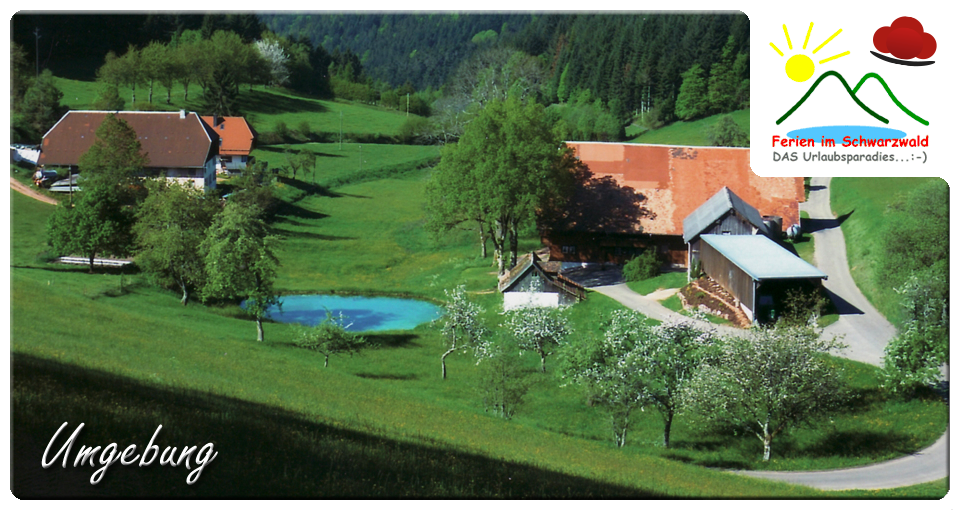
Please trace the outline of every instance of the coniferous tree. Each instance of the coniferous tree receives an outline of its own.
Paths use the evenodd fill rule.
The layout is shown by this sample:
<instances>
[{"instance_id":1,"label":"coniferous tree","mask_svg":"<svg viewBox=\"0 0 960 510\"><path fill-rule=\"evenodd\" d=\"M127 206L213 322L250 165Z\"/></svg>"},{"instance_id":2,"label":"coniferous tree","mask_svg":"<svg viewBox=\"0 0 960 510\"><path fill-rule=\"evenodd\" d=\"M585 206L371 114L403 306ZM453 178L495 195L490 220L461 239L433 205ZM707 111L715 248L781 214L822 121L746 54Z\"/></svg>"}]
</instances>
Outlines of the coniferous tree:
<instances>
[{"instance_id":1,"label":"coniferous tree","mask_svg":"<svg viewBox=\"0 0 960 510\"><path fill-rule=\"evenodd\" d=\"M703 70L699 64L694 64L690 69L681 75L683 80L682 84L680 87L675 106L675 113L678 118L682 120L691 120L703 116L706 112L709 106L707 91L707 83L705 79Z\"/></svg>"}]
</instances>

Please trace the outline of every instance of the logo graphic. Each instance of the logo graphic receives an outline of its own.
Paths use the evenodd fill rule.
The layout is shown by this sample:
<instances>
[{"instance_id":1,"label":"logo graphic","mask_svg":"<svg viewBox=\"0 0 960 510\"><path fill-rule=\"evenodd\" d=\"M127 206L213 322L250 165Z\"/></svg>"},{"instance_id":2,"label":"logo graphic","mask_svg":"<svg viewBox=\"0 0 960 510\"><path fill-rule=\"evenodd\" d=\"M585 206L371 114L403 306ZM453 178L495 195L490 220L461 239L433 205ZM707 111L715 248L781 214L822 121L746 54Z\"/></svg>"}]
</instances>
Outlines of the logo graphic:
<instances>
[{"instance_id":1,"label":"logo graphic","mask_svg":"<svg viewBox=\"0 0 960 510\"><path fill-rule=\"evenodd\" d=\"M814 73L814 63L812 59L804 54L799 53L789 58L786 64L785 69L788 77L797 82L803 82L810 78ZM840 29L824 41L811 52L815 55L818 52L843 31ZM849 50L818 61L822 64L850 54ZM806 50L814 24L811 22L807 31L802 49ZM793 49L787 26L784 24L783 29L789 51ZM784 54L772 41L770 45L782 58Z\"/></svg>"},{"instance_id":2,"label":"logo graphic","mask_svg":"<svg viewBox=\"0 0 960 510\"><path fill-rule=\"evenodd\" d=\"M893 57L870 52L885 61L906 65L930 65L933 61L908 61L914 58L927 59L936 51L936 43L932 35L925 33L919 21L909 17L900 17L889 26L878 29L873 38L873 45L883 53L891 53ZM799 100L776 120L776 124L780 125L802 106L822 83L840 83L848 96L860 109L884 125L891 123L889 119L864 102L858 94L863 86L873 80L881 85L891 102L908 116L924 126L928 126L929 122L903 104L888 84L877 72L867 72L852 88L839 71L829 70L819 75ZM839 125L811 127L793 130L787 133L788 137L812 140L832 145L848 139L901 139L907 136L905 132L887 127ZM811 57L802 52L798 52L787 59L785 70L787 77L798 83L807 81L814 76L816 65ZM842 29L838 29L811 52L813 56L841 34ZM848 55L851 51L844 51L818 61L821 65ZM810 22L801 50L806 50L815 25ZM783 30L788 50L794 50L787 25L783 24ZM782 58L785 54L771 41L770 45ZM816 107L807 103L807 108Z\"/></svg>"},{"instance_id":3,"label":"logo graphic","mask_svg":"<svg viewBox=\"0 0 960 510\"><path fill-rule=\"evenodd\" d=\"M873 37L873 43L875 48L882 53L892 54L894 58L871 51L873 55L887 62L909 66L923 66L933 64L934 61L911 59L929 59L936 51L937 46L935 38L930 34L925 32L920 22L914 18L905 16L897 19L889 26L882 27L876 31Z\"/></svg>"}]
</instances>

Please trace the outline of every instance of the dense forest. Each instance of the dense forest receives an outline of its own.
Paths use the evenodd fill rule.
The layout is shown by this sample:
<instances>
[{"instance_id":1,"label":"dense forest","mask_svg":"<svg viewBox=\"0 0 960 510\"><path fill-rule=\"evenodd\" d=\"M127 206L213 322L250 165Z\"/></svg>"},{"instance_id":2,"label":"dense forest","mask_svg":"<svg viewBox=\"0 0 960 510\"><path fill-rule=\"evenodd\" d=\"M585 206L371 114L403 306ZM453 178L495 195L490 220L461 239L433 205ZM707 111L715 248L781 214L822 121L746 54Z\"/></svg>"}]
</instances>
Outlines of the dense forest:
<instances>
[{"instance_id":1,"label":"dense forest","mask_svg":"<svg viewBox=\"0 0 960 510\"><path fill-rule=\"evenodd\" d=\"M657 110L664 121L675 120L673 113L685 72L697 64L707 80L717 63L736 72L736 89L729 94L740 94L740 106L747 103L748 87L740 87L748 75L749 21L744 14L725 14L506 14L460 15L454 14L264 15L260 17L273 32L291 37L305 37L328 50L357 54L367 76L395 87L410 82L417 90L447 86L465 64L493 47L509 48L537 58L542 68L542 100L546 103L576 101L584 92L591 102L598 98L609 107L611 100L618 116L645 108Z\"/></svg>"},{"instance_id":2,"label":"dense forest","mask_svg":"<svg viewBox=\"0 0 960 510\"><path fill-rule=\"evenodd\" d=\"M402 143L445 143L458 139L464 128L488 102L513 97L542 104L566 139L614 141L625 139L625 128L638 122L648 129L678 120L690 120L749 107L749 21L744 14L455 14L379 13L357 14L16 14L12 24L12 107L18 124L15 139L34 138L58 111L52 77L41 73L44 69L59 77L101 82L104 86L103 108L113 109L122 104L114 90L122 85L134 89L126 108L151 108L155 83L166 90L168 104L172 84L200 84L209 111L202 113L239 114L234 105L240 85L278 87L317 98L350 100L415 113L397 139ZM716 136L720 144L745 145L747 136L728 118ZM137 100L137 87L148 88L147 104Z\"/></svg>"}]
</instances>

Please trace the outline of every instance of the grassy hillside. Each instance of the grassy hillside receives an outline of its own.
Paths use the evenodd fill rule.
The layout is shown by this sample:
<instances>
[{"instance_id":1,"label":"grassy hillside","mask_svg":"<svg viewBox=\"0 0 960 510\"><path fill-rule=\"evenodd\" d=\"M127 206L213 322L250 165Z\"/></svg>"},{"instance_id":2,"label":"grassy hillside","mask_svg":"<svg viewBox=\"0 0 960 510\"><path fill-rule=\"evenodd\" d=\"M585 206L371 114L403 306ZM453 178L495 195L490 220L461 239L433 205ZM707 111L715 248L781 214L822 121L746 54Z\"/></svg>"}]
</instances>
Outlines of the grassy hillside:
<instances>
[{"instance_id":1,"label":"grassy hillside","mask_svg":"<svg viewBox=\"0 0 960 510\"><path fill-rule=\"evenodd\" d=\"M912 191L933 178L833 178L831 182L831 208L836 217L848 215L841 225L844 236L851 273L858 286L874 307L895 324L901 321L898 297L892 289L879 288L873 275L879 258L883 256L881 233L885 219L890 212L889 206L900 201Z\"/></svg>"},{"instance_id":2,"label":"grassy hillside","mask_svg":"<svg viewBox=\"0 0 960 510\"><path fill-rule=\"evenodd\" d=\"M85 269L46 265L43 226L53 207L13 194L12 347L15 357L14 431L19 443L41 445L62 421L82 422L110 437L136 439L163 422L171 440L219 442L221 467L204 474L207 483L231 494L322 495L533 497L566 495L587 497L684 496L814 496L817 492L738 478L702 467L757 468L761 448L756 438L700 428L696 420L681 417L674 428L672 450L660 448L661 420L652 408L634 415L626 449L614 449L602 410L588 405L577 388L560 386L549 358L547 376L537 375L534 356L521 358L534 383L526 405L511 422L486 414L479 393L481 369L467 356L449 359L450 380L439 378L440 337L434 327L369 336L376 347L355 358L333 358L327 370L318 355L292 347L292 327L268 322L265 343L254 342L255 326L234 307L179 306L176 294L150 286L141 275L87 274ZM398 178L362 182L321 192L302 182L284 182L279 194L292 198L272 227L283 237L277 286L283 292L385 292L441 299L443 289L464 282L491 322L499 320L491 261L477 259L473 232L457 232L436 245L420 230L424 169ZM854 465L897 456L932 442L945 428L945 406L935 399L909 404L886 402L877 391L875 369L844 361L860 397L850 411L836 414L829 425L789 431L776 439L770 470ZM598 331L601 316L620 306L603 296L594 294L571 310L571 322L581 332ZM280 475L271 458L300 459L305 443L321 462L293 462ZM528 481L522 489L490 481L506 471ZM260 454L246 463L247 443L263 445ZM179 481L157 489L183 495Z\"/></svg>"},{"instance_id":3,"label":"grassy hillside","mask_svg":"<svg viewBox=\"0 0 960 510\"><path fill-rule=\"evenodd\" d=\"M712 126L724 115L731 115L736 123L746 132L750 133L750 110L746 109L726 114L720 114L693 121L678 121L654 130L645 131L627 141L631 143L662 144L675 145L708 146L707 129ZM631 129L627 128L628 138L635 133L637 128Z\"/></svg>"},{"instance_id":4,"label":"grassy hillside","mask_svg":"<svg viewBox=\"0 0 960 510\"><path fill-rule=\"evenodd\" d=\"M348 139L359 134L390 136L395 135L407 118L403 113L394 110L342 101L328 101L304 97L269 88L255 87L252 91L244 85L240 92L237 105L242 114L259 133L273 132L278 122L283 122L292 131L297 131L304 122L315 133L340 133L342 112L342 131ZM201 110L202 88L198 85L190 85L188 99L184 102L182 85L176 84L172 89L170 105L166 103L167 91L159 86L155 86L153 102L149 109L156 110L174 110L185 109L193 111ZM65 95L61 102L73 109L92 109L96 98L99 85L94 82L57 78L57 85ZM132 109L130 87L120 87L120 95L126 102L125 109ZM147 103L148 90L141 87L136 90L137 103Z\"/></svg>"}]
</instances>

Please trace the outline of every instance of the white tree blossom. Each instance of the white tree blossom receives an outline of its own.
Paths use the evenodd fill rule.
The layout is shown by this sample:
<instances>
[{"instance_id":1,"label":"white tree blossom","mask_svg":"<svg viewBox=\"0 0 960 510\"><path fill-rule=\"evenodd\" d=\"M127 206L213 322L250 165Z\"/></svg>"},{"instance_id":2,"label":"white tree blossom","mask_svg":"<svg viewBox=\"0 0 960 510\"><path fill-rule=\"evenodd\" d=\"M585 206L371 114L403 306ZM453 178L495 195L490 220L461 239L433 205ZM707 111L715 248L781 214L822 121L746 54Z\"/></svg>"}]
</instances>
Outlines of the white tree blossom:
<instances>
[{"instance_id":1,"label":"white tree blossom","mask_svg":"<svg viewBox=\"0 0 960 510\"><path fill-rule=\"evenodd\" d=\"M592 402L605 408L610 417L617 446L624 446L632 411L650 405L659 411L664 421L664 445L669 447L671 426L680 406L681 389L692 379L703 359L709 358L714 341L712 332L699 330L690 323L667 323L656 327L646 324L646 317L635 312L617 311L612 316L601 341L590 349L569 349L565 378L586 388Z\"/></svg>"},{"instance_id":2,"label":"white tree blossom","mask_svg":"<svg viewBox=\"0 0 960 510\"><path fill-rule=\"evenodd\" d=\"M447 349L441 356L442 378L446 379L447 371L445 361L447 357L454 352L472 350L478 361L492 355L493 351L486 338L488 332L479 317L482 310L480 306L467 300L465 288L461 285L452 290L444 290L449 302L445 306L445 314L440 320L442 324L441 334Z\"/></svg>"},{"instance_id":3,"label":"white tree blossom","mask_svg":"<svg viewBox=\"0 0 960 510\"><path fill-rule=\"evenodd\" d=\"M278 86L282 85L288 81L290 74L287 64L289 58L277 40L259 40L254 43L257 49L263 57L269 64L271 80L270 86Z\"/></svg>"},{"instance_id":4,"label":"white tree blossom","mask_svg":"<svg viewBox=\"0 0 960 510\"><path fill-rule=\"evenodd\" d=\"M535 352L541 357L541 372L545 374L545 363L547 355L553 346L559 346L570 333L566 319L558 310L547 308L536 307L518 310L510 313L505 325L513 334L522 353L526 350Z\"/></svg>"},{"instance_id":5,"label":"white tree blossom","mask_svg":"<svg viewBox=\"0 0 960 510\"><path fill-rule=\"evenodd\" d=\"M846 398L839 367L828 358L827 352L843 347L835 338L821 339L820 331L811 326L763 328L746 337L732 337L724 340L722 349L715 360L702 368L684 389L683 398L685 407L702 415L710 421L739 427L755 435L764 445L763 461L769 461L772 440L788 426L800 424L836 407Z\"/></svg>"}]
</instances>

